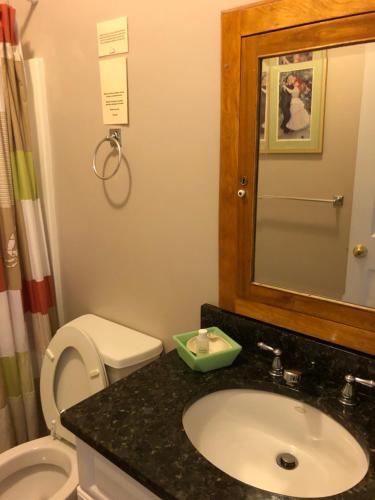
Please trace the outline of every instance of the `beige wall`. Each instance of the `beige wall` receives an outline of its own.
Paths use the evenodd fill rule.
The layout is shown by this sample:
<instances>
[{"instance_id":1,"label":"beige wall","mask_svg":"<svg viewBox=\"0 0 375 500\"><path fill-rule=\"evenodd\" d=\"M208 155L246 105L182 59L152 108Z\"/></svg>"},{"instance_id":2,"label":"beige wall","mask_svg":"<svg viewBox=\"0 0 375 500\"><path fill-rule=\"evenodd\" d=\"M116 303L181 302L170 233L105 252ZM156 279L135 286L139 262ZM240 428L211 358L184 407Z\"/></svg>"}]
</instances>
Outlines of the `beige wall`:
<instances>
[{"instance_id":1,"label":"beige wall","mask_svg":"<svg viewBox=\"0 0 375 500\"><path fill-rule=\"evenodd\" d=\"M358 45L327 50L327 78L323 154L262 154L259 163L259 192L263 194L324 198L332 198L332 194L344 194L344 204L342 208L333 209L331 205L306 202L264 199L258 202L256 242L256 258L255 277L256 281L294 290L341 299L345 289L346 271L352 202L353 183L356 161L358 130L361 102L364 62L364 45Z\"/></svg>"},{"instance_id":2,"label":"beige wall","mask_svg":"<svg viewBox=\"0 0 375 500\"><path fill-rule=\"evenodd\" d=\"M55 172L57 212L66 321L88 311L147 332L164 340L170 349L172 334L199 327L199 306L204 302L218 303L218 207L220 80L220 11L239 5L238 0L148 1L84 0L40 1L33 11L26 28L25 23L30 11L30 3L24 0L14 0L23 39L25 57L41 56L45 60ZM102 124L96 38L96 22L125 15L129 16L129 55L128 59L130 126L123 129L124 147L129 167L106 184L107 193L90 169L92 153L97 143L108 131Z\"/></svg>"}]
</instances>

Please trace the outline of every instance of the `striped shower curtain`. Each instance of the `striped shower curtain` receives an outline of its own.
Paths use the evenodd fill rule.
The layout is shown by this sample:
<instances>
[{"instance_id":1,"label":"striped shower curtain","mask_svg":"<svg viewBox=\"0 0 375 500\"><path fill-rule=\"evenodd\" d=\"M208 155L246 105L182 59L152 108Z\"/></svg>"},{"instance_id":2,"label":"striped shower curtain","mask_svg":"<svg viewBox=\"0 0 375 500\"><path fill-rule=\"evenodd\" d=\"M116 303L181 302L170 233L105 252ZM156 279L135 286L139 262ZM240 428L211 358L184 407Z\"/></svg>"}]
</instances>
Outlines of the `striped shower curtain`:
<instances>
[{"instance_id":1,"label":"striped shower curtain","mask_svg":"<svg viewBox=\"0 0 375 500\"><path fill-rule=\"evenodd\" d=\"M6 4L0 4L0 224L0 451L39 436L41 432L38 385L43 354L53 332L55 304L53 286L49 264L41 211L31 151L26 86L21 48L18 42L15 24L15 10Z\"/></svg>"}]
</instances>

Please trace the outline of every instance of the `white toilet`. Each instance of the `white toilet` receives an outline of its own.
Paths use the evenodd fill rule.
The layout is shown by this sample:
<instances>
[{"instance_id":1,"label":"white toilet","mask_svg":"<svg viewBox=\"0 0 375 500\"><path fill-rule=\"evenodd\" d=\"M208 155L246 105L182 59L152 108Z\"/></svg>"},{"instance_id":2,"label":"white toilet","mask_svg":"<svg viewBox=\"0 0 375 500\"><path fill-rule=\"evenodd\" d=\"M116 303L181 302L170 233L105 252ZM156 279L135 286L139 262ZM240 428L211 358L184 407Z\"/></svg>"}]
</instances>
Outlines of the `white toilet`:
<instances>
[{"instance_id":1,"label":"white toilet","mask_svg":"<svg viewBox=\"0 0 375 500\"><path fill-rule=\"evenodd\" d=\"M162 351L162 344L160 340L92 315L86 315L76 319L60 328L51 341L44 356L41 373L40 389L43 412L47 426L51 431L51 435L20 445L5 452L0 455L0 500L56 500L75 499L78 482L78 475L74 435L61 425L60 418L61 411L88 397L157 358Z\"/></svg>"}]
</instances>

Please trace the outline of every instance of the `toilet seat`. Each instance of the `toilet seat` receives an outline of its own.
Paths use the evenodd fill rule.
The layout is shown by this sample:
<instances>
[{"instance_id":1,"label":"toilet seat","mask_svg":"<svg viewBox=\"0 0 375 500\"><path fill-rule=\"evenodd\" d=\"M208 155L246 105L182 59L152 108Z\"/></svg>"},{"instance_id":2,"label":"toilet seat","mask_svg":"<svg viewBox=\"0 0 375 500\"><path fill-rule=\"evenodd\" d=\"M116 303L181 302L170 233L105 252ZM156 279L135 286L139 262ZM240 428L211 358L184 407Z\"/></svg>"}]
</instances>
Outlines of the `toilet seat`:
<instances>
[{"instance_id":1,"label":"toilet seat","mask_svg":"<svg viewBox=\"0 0 375 500\"><path fill-rule=\"evenodd\" d=\"M64 500L76 498L76 490L78 482L78 470L75 450L71 446L51 437L51 435L22 444L4 452L0 456L0 497L5 500L11 500L25 498L31 499L36 498L49 498L49 500Z\"/></svg>"},{"instance_id":2,"label":"toilet seat","mask_svg":"<svg viewBox=\"0 0 375 500\"><path fill-rule=\"evenodd\" d=\"M41 372L40 388L42 407L45 421L52 434L61 437L74 444L75 436L60 423L60 414L64 410L95 393L107 387L108 383L106 373L100 356L91 338L84 332L73 326L66 325L59 329L51 341L44 356ZM78 378L81 383L77 385L80 391L70 382ZM83 380L86 379L86 387L81 388Z\"/></svg>"},{"instance_id":3,"label":"toilet seat","mask_svg":"<svg viewBox=\"0 0 375 500\"><path fill-rule=\"evenodd\" d=\"M30 500L45 498L52 500L76 500L76 489L78 485L77 459L75 450L67 441L75 445L75 436L61 424L60 417L62 411L76 404L108 386L107 374L102 361L106 361L109 370L113 371L111 381L124 377L124 368L131 368L134 363L139 366L159 355L162 348L161 342L129 329L92 315L85 315L61 327L50 342L44 356L41 370L40 391L43 412L45 421L51 432L50 436L25 443L0 454L0 496L2 500L18 500L26 498ZM63 438L62 442L54 437Z\"/></svg>"}]
</instances>

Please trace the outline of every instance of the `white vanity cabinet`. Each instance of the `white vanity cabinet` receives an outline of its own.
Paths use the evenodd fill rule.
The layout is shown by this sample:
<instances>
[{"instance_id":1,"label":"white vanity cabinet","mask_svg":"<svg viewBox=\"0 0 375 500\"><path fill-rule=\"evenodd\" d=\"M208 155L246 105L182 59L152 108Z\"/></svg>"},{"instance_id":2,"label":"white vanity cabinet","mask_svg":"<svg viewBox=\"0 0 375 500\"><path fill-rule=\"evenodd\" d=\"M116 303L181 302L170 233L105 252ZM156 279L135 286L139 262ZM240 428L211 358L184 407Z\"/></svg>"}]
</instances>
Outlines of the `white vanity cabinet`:
<instances>
[{"instance_id":1,"label":"white vanity cabinet","mask_svg":"<svg viewBox=\"0 0 375 500\"><path fill-rule=\"evenodd\" d=\"M76 437L76 443L79 477L79 488L77 492L78 499L83 500L116 500L120 499L133 500L161 500L158 497L99 453Z\"/></svg>"}]
</instances>

